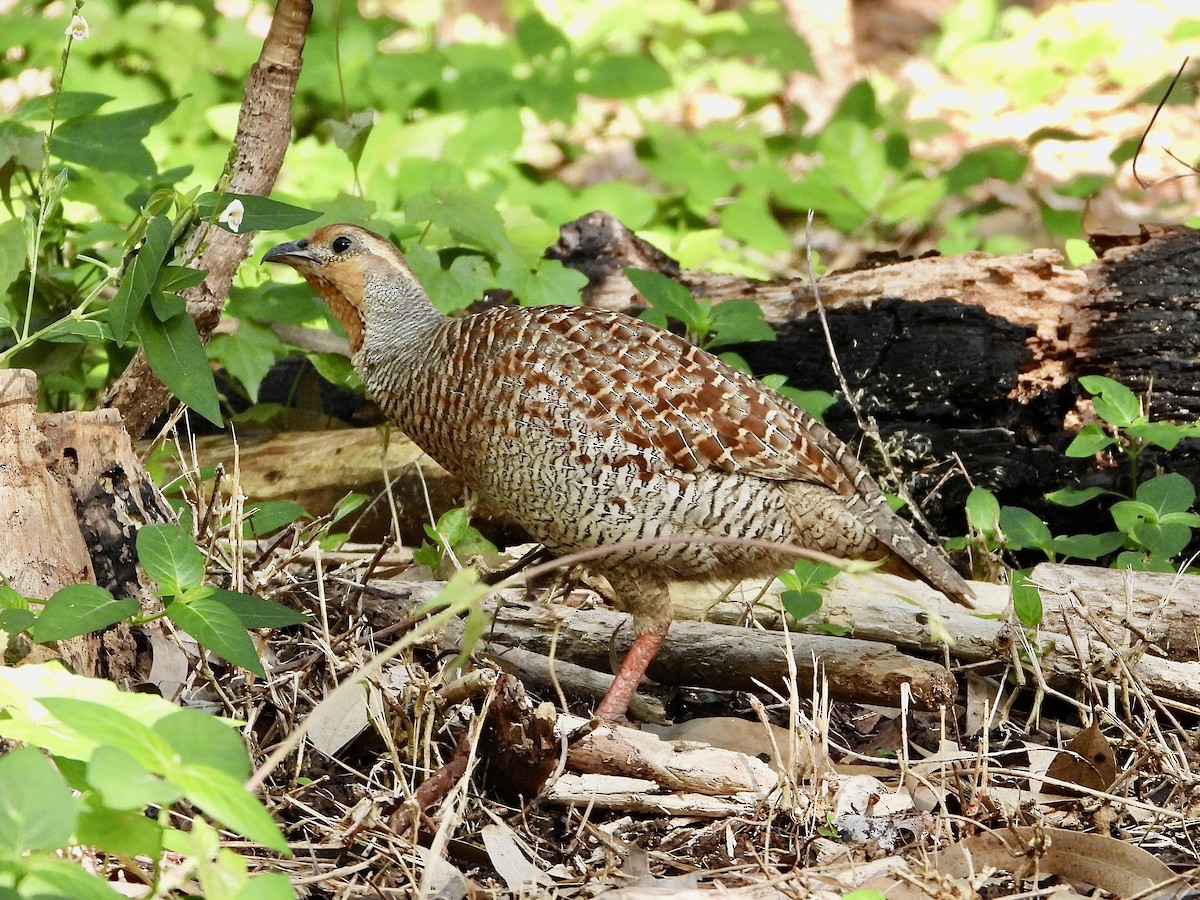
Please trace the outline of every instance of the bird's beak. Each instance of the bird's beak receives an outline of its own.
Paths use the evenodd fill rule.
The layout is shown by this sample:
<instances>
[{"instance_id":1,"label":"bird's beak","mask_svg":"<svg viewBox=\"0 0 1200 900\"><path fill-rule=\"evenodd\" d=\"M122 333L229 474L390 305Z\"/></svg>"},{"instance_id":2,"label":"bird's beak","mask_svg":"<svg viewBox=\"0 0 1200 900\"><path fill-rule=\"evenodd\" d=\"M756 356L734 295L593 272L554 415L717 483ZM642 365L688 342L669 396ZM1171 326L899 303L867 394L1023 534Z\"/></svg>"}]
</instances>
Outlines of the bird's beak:
<instances>
[{"instance_id":1,"label":"bird's beak","mask_svg":"<svg viewBox=\"0 0 1200 900\"><path fill-rule=\"evenodd\" d=\"M274 262L295 266L299 263L317 264L318 259L308 248L308 244L306 240L282 243L268 250L262 259L263 263Z\"/></svg>"}]
</instances>

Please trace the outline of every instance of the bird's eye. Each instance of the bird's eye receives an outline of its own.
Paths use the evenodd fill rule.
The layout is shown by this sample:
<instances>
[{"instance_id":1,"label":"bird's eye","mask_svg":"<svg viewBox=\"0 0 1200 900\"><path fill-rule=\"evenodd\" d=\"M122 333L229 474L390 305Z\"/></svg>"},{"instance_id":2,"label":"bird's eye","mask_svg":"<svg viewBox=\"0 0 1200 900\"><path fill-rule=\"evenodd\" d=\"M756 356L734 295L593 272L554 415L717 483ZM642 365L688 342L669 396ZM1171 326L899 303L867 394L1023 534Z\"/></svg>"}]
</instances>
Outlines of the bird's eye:
<instances>
[{"instance_id":1,"label":"bird's eye","mask_svg":"<svg viewBox=\"0 0 1200 900\"><path fill-rule=\"evenodd\" d=\"M343 253L350 249L352 242L350 238L344 235L341 235L334 239L331 245L332 248L335 253Z\"/></svg>"}]
</instances>

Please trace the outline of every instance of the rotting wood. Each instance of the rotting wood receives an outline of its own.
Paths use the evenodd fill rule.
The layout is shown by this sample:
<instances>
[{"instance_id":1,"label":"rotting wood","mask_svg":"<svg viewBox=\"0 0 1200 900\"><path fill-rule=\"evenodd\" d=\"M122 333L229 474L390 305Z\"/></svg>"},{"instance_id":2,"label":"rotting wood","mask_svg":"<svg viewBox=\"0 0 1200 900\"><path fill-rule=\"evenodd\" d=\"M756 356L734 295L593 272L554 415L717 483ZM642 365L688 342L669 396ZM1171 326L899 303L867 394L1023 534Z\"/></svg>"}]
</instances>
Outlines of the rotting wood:
<instances>
[{"instance_id":1,"label":"rotting wood","mask_svg":"<svg viewBox=\"0 0 1200 900\"><path fill-rule=\"evenodd\" d=\"M0 458L9 462L0 468L0 519L9 538L0 545L0 572L14 589L28 597L44 600L63 587L75 584L99 584L118 596L149 597L136 564L135 532L142 523L167 519L170 510L138 460L118 415L112 410L60 413L37 413L37 376L26 370L0 371ZM106 676L127 688L140 677L137 648L127 627L120 625L99 634L88 634L57 643L57 655L76 674ZM10 649L16 653L29 652L26 662L56 655L52 650L30 646L22 638Z\"/></svg>"}]
</instances>

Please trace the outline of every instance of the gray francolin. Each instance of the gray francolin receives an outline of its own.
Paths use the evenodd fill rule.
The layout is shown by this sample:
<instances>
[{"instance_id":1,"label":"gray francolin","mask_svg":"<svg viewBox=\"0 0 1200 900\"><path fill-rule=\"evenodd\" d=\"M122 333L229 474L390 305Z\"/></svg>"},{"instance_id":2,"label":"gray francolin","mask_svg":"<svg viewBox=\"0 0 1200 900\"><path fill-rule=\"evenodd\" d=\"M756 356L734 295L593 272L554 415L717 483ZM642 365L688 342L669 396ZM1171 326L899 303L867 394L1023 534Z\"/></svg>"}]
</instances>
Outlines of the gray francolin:
<instances>
[{"instance_id":1,"label":"gray francolin","mask_svg":"<svg viewBox=\"0 0 1200 900\"><path fill-rule=\"evenodd\" d=\"M387 239L354 225L329 225L298 241L277 245L263 259L296 268L332 310L348 333L354 365L377 404L415 443L557 554L648 538L703 535L781 542L845 558L897 558L903 567L968 607L972 591L946 560L890 509L878 487L842 441L785 397L668 331L616 312L572 306L494 308L459 319L437 311L400 252ZM775 573L789 566L795 557L760 546L675 542L616 551L591 566L609 579L619 605L632 614L635 641L597 712L607 719L623 718L631 697L669 629L672 613L666 584L672 579L730 579Z\"/></svg>"}]
</instances>

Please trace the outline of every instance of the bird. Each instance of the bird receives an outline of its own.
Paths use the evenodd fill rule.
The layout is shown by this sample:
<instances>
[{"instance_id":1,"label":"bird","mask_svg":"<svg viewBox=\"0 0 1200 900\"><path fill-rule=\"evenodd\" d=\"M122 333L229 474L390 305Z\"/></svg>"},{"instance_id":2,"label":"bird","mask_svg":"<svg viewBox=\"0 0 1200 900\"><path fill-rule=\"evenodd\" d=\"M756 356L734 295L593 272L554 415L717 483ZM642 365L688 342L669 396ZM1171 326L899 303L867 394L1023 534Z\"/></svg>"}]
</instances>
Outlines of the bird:
<instances>
[{"instance_id":1,"label":"bird","mask_svg":"<svg viewBox=\"0 0 1200 900\"><path fill-rule=\"evenodd\" d=\"M616 605L631 614L635 638L596 713L603 720L624 721L630 701L668 632L673 614L667 585L674 580L736 579L777 574L791 565L796 554L762 543L773 542L849 559L888 559L905 574L922 579L958 603L971 607L972 590L946 558L891 509L876 482L843 441L788 398L670 331L616 311L575 305L497 306L457 318L439 312L399 249L383 236L352 224L332 224L268 250L262 261L292 266L327 305L347 333L353 365L381 410L424 451L556 555L609 546L613 551L587 565L610 582ZM646 541L682 536L750 539L752 546L728 541Z\"/></svg>"}]
</instances>

